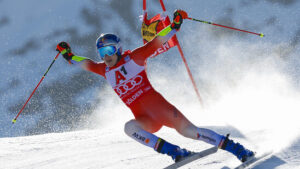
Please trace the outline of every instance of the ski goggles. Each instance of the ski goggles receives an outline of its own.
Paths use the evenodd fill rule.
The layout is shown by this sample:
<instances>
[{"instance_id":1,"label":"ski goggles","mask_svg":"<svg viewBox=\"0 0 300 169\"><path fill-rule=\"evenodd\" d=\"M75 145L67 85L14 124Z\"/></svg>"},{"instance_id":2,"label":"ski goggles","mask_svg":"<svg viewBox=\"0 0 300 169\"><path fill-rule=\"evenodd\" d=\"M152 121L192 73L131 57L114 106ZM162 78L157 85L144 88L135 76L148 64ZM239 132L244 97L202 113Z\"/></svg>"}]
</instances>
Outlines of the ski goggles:
<instances>
[{"instance_id":1,"label":"ski goggles","mask_svg":"<svg viewBox=\"0 0 300 169\"><path fill-rule=\"evenodd\" d=\"M99 54L101 58L101 59L105 59L104 58L106 55L111 56L115 54L116 52L117 54L117 47L113 45L109 45L111 46L105 46L98 49Z\"/></svg>"}]
</instances>

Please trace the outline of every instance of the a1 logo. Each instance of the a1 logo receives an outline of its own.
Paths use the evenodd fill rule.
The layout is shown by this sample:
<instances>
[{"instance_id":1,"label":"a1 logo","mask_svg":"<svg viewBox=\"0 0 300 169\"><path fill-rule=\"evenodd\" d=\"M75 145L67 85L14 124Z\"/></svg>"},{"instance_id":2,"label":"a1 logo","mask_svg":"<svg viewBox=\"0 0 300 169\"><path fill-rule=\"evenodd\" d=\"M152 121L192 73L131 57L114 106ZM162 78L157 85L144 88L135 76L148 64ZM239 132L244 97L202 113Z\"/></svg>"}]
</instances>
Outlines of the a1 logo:
<instances>
[{"instance_id":1,"label":"a1 logo","mask_svg":"<svg viewBox=\"0 0 300 169\"><path fill-rule=\"evenodd\" d=\"M122 81L123 81L127 80L126 79L124 75L127 75L127 72L124 66L122 66L120 70L116 70L115 73L116 85L118 85L122 79ZM123 74L120 72L121 70L123 73Z\"/></svg>"}]
</instances>

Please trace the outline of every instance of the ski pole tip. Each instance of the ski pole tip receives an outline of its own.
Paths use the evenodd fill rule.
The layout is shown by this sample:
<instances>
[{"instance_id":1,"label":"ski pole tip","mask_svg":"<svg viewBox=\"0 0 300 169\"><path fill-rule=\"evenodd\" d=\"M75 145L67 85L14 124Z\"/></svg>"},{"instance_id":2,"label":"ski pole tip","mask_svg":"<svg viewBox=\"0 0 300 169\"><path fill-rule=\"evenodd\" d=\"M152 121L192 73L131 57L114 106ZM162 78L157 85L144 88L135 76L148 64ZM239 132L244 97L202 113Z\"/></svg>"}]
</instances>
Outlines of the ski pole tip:
<instances>
[{"instance_id":1,"label":"ski pole tip","mask_svg":"<svg viewBox=\"0 0 300 169\"><path fill-rule=\"evenodd\" d=\"M16 119L13 119L12 122L14 125L16 123Z\"/></svg>"},{"instance_id":2,"label":"ski pole tip","mask_svg":"<svg viewBox=\"0 0 300 169\"><path fill-rule=\"evenodd\" d=\"M265 35L262 33L260 33L260 37L264 37Z\"/></svg>"}]
</instances>

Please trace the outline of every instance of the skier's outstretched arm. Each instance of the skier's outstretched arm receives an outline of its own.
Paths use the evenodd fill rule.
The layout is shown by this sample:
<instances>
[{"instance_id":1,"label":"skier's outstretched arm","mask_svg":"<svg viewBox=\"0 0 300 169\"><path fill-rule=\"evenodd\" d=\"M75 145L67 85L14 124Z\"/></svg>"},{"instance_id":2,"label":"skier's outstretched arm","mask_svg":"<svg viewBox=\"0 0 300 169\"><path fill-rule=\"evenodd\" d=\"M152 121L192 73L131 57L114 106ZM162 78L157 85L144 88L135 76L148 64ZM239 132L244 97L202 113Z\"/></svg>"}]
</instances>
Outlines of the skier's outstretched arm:
<instances>
[{"instance_id":1,"label":"skier's outstretched arm","mask_svg":"<svg viewBox=\"0 0 300 169\"><path fill-rule=\"evenodd\" d=\"M160 47L170 39L171 39L173 35L175 35L178 30L179 32L179 30L184 18L185 19L189 17L188 16L186 12L182 10L176 10L174 13L174 15L173 22L168 26L162 30L150 41L144 45L132 51L132 55L131 55L134 60L141 64L143 64L145 60L149 57Z\"/></svg>"},{"instance_id":2,"label":"skier's outstretched arm","mask_svg":"<svg viewBox=\"0 0 300 169\"><path fill-rule=\"evenodd\" d=\"M80 56L77 56L72 53L71 48L69 44L65 42L60 42L57 46L56 50L59 51L68 62L70 64L77 65L81 66L85 70L93 72L103 76L105 76L105 73L103 67L105 67L105 65L104 63L96 62L88 58Z\"/></svg>"}]
</instances>

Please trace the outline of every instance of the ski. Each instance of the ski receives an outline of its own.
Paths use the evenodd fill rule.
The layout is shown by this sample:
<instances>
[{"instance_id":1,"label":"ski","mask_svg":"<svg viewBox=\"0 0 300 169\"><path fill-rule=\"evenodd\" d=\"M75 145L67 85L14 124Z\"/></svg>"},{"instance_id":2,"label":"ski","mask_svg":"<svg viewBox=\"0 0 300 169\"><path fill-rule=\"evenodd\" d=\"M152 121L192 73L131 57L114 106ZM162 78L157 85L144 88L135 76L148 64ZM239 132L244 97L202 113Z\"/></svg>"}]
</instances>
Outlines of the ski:
<instances>
[{"instance_id":1,"label":"ski","mask_svg":"<svg viewBox=\"0 0 300 169\"><path fill-rule=\"evenodd\" d=\"M200 152L197 152L187 157L180 161L170 165L163 169L175 169L185 165L199 159L209 155L217 152L218 148L217 147L214 147L207 149Z\"/></svg>"},{"instance_id":2,"label":"ski","mask_svg":"<svg viewBox=\"0 0 300 169\"><path fill-rule=\"evenodd\" d=\"M265 153L257 157L253 156L255 157L251 158L248 160L244 162L238 166L233 169L243 169L252 168L259 164L260 160L261 161L272 154L272 152L268 152L266 153Z\"/></svg>"}]
</instances>

